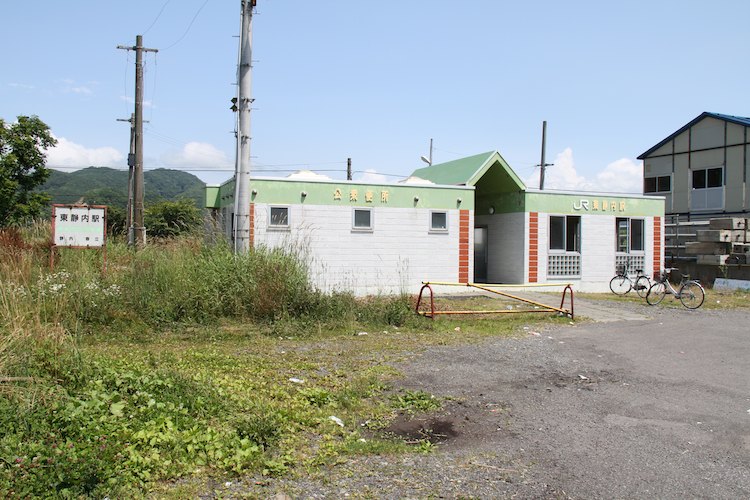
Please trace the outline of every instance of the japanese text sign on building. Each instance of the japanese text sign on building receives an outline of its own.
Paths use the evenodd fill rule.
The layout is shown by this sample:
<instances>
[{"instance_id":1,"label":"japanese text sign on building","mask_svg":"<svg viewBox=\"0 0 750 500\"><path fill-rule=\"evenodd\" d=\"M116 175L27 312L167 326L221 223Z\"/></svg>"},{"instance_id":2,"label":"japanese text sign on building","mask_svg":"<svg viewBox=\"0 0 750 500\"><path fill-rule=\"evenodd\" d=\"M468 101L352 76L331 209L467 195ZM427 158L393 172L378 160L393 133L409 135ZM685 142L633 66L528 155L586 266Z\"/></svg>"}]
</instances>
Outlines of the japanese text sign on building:
<instances>
[{"instance_id":1,"label":"japanese text sign on building","mask_svg":"<svg viewBox=\"0 0 750 500\"><path fill-rule=\"evenodd\" d=\"M579 211L583 210L588 211L613 212L626 212L626 201L603 200L593 199L594 200L582 199L572 205L575 211Z\"/></svg>"},{"instance_id":2,"label":"japanese text sign on building","mask_svg":"<svg viewBox=\"0 0 750 500\"><path fill-rule=\"evenodd\" d=\"M53 244L57 246L76 247L102 247L105 242L106 207L100 206L60 205L54 205L52 214Z\"/></svg>"},{"instance_id":3,"label":"japanese text sign on building","mask_svg":"<svg viewBox=\"0 0 750 500\"><path fill-rule=\"evenodd\" d=\"M359 202L359 190L353 188L349 190L348 199L351 202ZM375 192L371 190L367 190L364 194L364 201L367 203L374 203L375 199ZM335 188L333 194L333 200L341 202L344 195L341 188ZM389 203L389 191L380 191L380 203Z\"/></svg>"}]
</instances>

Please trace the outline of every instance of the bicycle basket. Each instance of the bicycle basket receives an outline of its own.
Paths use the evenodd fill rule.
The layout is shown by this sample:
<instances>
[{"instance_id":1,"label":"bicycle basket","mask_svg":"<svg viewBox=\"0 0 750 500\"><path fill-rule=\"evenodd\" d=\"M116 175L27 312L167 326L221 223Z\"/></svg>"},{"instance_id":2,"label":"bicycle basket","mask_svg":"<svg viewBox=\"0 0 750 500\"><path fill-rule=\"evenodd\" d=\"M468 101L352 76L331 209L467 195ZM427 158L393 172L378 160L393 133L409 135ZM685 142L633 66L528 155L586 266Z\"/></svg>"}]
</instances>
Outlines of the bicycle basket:
<instances>
[{"instance_id":1,"label":"bicycle basket","mask_svg":"<svg viewBox=\"0 0 750 500\"><path fill-rule=\"evenodd\" d=\"M619 264L620 265L616 265L616 274L619 275L625 275L626 273L626 269L625 265Z\"/></svg>"}]
</instances>

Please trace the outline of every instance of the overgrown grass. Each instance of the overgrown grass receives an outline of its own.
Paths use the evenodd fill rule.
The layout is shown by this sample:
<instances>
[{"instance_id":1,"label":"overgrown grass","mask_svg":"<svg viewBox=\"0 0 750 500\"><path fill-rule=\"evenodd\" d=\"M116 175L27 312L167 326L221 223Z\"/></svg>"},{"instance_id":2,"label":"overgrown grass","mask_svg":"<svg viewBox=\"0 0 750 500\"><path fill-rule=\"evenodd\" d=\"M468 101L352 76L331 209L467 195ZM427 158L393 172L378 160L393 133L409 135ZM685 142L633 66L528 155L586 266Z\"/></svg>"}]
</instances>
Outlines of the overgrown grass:
<instances>
[{"instance_id":1,"label":"overgrown grass","mask_svg":"<svg viewBox=\"0 0 750 500\"><path fill-rule=\"evenodd\" d=\"M413 314L411 299L405 296L359 299L347 293L323 294L309 284L306 267L294 255L278 250L260 250L236 258L224 245L208 246L193 238L149 247L136 253L117 242L107 248L107 271L103 273L102 255L94 251L68 251L60 253L54 273L48 269L47 228L40 225L25 233L0 233L0 429L0 495L7 497L131 496L142 493L161 481L196 474L282 474L290 468L311 468L336 461L348 453L387 453L405 449L403 443L363 434L362 421L385 421L400 410L430 410L437 402L422 392L390 396L390 384L397 373L389 366L429 345L451 343L518 331L531 320L523 315L492 323L482 319L428 320Z\"/></svg>"}]
</instances>

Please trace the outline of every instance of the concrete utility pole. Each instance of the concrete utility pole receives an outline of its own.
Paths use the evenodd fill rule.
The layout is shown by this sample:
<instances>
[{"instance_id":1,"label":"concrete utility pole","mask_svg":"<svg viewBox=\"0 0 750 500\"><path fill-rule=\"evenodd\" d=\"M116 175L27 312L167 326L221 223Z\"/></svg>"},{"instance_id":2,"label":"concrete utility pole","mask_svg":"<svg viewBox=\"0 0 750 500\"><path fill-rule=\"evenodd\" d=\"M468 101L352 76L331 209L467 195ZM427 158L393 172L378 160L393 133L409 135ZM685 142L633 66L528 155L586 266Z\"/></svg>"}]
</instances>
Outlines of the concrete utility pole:
<instances>
[{"instance_id":1,"label":"concrete utility pole","mask_svg":"<svg viewBox=\"0 0 750 500\"><path fill-rule=\"evenodd\" d=\"M351 158L347 158L347 180L352 180L352 160Z\"/></svg>"},{"instance_id":2,"label":"concrete utility pole","mask_svg":"<svg viewBox=\"0 0 750 500\"><path fill-rule=\"evenodd\" d=\"M144 224L144 207L143 154L143 116L142 112L143 102L143 52L158 52L158 50L142 47L142 35L136 35L136 45L131 47L118 45L117 49L132 50L136 51L135 102L134 125L133 123L134 133L133 192L133 218L131 227L134 234L134 244L138 247L144 246L146 241L145 235L146 231Z\"/></svg>"},{"instance_id":3,"label":"concrete utility pole","mask_svg":"<svg viewBox=\"0 0 750 500\"><path fill-rule=\"evenodd\" d=\"M537 166L541 166L540 175L540 184L539 189L542 190L544 189L544 184L546 167L555 165L551 163L545 163L546 141L546 130L547 122L543 121L542 139L541 156L541 163Z\"/></svg>"},{"instance_id":4,"label":"concrete utility pole","mask_svg":"<svg viewBox=\"0 0 750 500\"><path fill-rule=\"evenodd\" d=\"M127 240L129 246L134 246L133 219L133 184L135 157L135 121L134 114L131 114L130 119L117 119L117 121L126 122L130 123L130 145L127 163L129 168L128 187L128 197L126 219L126 226L128 231Z\"/></svg>"},{"instance_id":5,"label":"concrete utility pole","mask_svg":"<svg viewBox=\"0 0 750 500\"><path fill-rule=\"evenodd\" d=\"M252 11L256 4L256 0L241 0L241 7L240 60L238 70L238 96L236 105L238 114L238 158L235 176L236 188L235 206L234 243L235 253L244 254L250 250L250 117L252 99L251 94L252 54Z\"/></svg>"}]
</instances>

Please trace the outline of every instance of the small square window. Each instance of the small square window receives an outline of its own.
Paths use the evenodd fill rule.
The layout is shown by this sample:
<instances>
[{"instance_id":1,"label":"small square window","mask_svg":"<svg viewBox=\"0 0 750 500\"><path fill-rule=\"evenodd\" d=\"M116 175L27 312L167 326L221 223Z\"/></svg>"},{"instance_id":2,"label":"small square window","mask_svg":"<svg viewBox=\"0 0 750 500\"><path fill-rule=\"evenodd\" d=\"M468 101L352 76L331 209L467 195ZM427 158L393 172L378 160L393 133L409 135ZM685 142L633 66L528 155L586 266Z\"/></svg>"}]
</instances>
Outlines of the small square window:
<instances>
[{"instance_id":1,"label":"small square window","mask_svg":"<svg viewBox=\"0 0 750 500\"><path fill-rule=\"evenodd\" d=\"M430 213L430 231L447 232L448 230L448 219L447 212L439 212L435 211Z\"/></svg>"},{"instance_id":2,"label":"small square window","mask_svg":"<svg viewBox=\"0 0 750 500\"><path fill-rule=\"evenodd\" d=\"M289 207L270 207L270 217L269 226L274 227L289 228Z\"/></svg>"},{"instance_id":3,"label":"small square window","mask_svg":"<svg viewBox=\"0 0 750 500\"><path fill-rule=\"evenodd\" d=\"M657 192L671 192L671 176L661 176L657 178Z\"/></svg>"},{"instance_id":4,"label":"small square window","mask_svg":"<svg viewBox=\"0 0 750 500\"><path fill-rule=\"evenodd\" d=\"M706 169L701 169L699 170L694 170L692 173L692 189L706 189Z\"/></svg>"},{"instance_id":5,"label":"small square window","mask_svg":"<svg viewBox=\"0 0 750 500\"><path fill-rule=\"evenodd\" d=\"M723 180L723 168L719 167L717 168L712 168L707 170L707 187L709 188L720 187L724 185Z\"/></svg>"},{"instance_id":6,"label":"small square window","mask_svg":"<svg viewBox=\"0 0 750 500\"><path fill-rule=\"evenodd\" d=\"M353 214L353 228L357 230L372 230L372 211L369 209L354 209Z\"/></svg>"}]
</instances>

